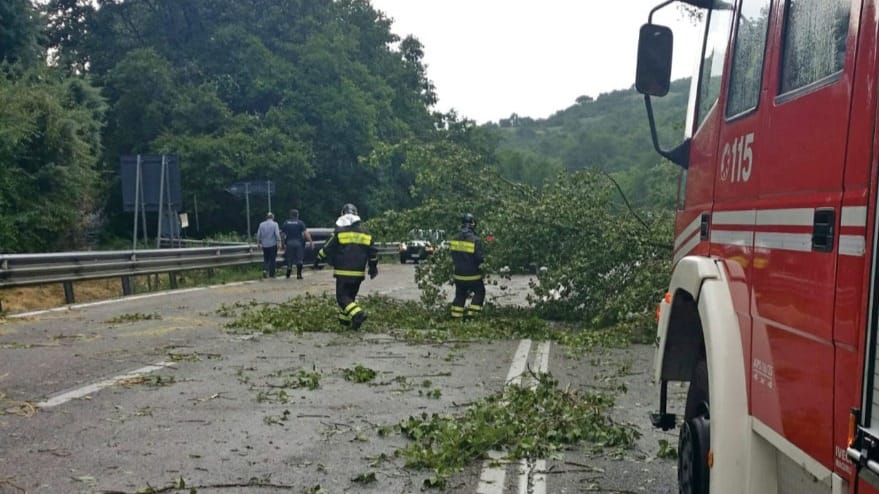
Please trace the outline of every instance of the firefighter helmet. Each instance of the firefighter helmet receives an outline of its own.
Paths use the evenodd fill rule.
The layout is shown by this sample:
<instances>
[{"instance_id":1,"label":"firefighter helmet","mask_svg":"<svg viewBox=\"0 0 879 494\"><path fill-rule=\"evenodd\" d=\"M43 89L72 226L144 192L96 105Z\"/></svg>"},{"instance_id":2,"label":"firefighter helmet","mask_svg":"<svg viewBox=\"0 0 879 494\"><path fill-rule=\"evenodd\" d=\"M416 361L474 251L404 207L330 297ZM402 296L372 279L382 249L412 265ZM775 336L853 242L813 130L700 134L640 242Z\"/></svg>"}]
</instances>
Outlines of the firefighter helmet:
<instances>
[{"instance_id":1,"label":"firefighter helmet","mask_svg":"<svg viewBox=\"0 0 879 494\"><path fill-rule=\"evenodd\" d=\"M350 214L357 215L358 211L356 206L350 203L345 203L347 204L344 204L341 210L341 215L345 215Z\"/></svg>"},{"instance_id":2,"label":"firefighter helmet","mask_svg":"<svg viewBox=\"0 0 879 494\"><path fill-rule=\"evenodd\" d=\"M462 216L462 224L466 226L466 225L475 226L476 224L476 220L474 216L470 213L464 213Z\"/></svg>"}]
</instances>

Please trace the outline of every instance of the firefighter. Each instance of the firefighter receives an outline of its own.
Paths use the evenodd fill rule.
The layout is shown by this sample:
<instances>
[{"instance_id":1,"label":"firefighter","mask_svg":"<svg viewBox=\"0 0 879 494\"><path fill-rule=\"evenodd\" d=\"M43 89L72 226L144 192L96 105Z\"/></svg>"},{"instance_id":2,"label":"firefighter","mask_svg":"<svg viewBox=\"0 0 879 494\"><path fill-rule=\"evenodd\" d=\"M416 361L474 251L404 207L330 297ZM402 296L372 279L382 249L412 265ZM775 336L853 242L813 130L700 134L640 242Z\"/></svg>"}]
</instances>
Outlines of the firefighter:
<instances>
[{"instance_id":1,"label":"firefighter","mask_svg":"<svg viewBox=\"0 0 879 494\"><path fill-rule=\"evenodd\" d=\"M484 259L482 242L475 232L476 221L473 215L465 212L462 216L462 228L453 238L450 243L451 251L454 267L455 296L451 308L451 315L453 319L464 319L476 317L482 312L485 295L485 289L482 272L480 267ZM465 306L469 294L473 295L469 306Z\"/></svg>"},{"instance_id":2,"label":"firefighter","mask_svg":"<svg viewBox=\"0 0 879 494\"><path fill-rule=\"evenodd\" d=\"M357 331L368 315L355 300L367 270L371 280L378 275L377 265L378 257L372 236L362 225L357 209L353 204L345 204L336 222L333 234L319 251L315 261L315 265L324 260L333 266L336 280L336 298L340 308L338 319L341 324Z\"/></svg>"}]
</instances>

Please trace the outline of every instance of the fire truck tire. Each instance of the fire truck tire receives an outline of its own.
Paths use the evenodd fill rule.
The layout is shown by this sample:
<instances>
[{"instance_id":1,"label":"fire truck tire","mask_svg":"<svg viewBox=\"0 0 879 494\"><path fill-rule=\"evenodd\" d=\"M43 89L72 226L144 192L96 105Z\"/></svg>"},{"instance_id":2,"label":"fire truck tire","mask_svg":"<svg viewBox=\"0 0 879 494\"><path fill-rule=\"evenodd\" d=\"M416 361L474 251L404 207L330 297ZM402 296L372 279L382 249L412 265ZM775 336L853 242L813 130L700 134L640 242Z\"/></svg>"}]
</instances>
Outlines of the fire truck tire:
<instances>
[{"instance_id":1,"label":"fire truck tire","mask_svg":"<svg viewBox=\"0 0 879 494\"><path fill-rule=\"evenodd\" d=\"M678 470L679 490L680 494L709 494L709 467L708 462L710 446L710 419L708 403L709 393L708 385L707 366L705 360L701 360L695 366L687 397L684 422L681 426L679 438Z\"/></svg>"}]
</instances>

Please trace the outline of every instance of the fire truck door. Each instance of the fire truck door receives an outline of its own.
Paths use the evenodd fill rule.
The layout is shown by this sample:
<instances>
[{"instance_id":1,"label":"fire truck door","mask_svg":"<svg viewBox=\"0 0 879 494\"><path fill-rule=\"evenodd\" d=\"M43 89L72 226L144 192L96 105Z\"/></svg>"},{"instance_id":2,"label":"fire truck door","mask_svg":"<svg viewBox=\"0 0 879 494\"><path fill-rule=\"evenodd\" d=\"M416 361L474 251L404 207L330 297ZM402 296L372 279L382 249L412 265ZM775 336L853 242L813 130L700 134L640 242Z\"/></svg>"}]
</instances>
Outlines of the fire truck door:
<instances>
[{"instance_id":1,"label":"fire truck door","mask_svg":"<svg viewBox=\"0 0 879 494\"><path fill-rule=\"evenodd\" d=\"M833 423L834 361L833 323L837 257L839 251L838 226L841 214L843 177L851 97L854 35L850 33L850 11L859 12L860 0L834 0L803 2L774 2L770 18L768 53L758 120L752 127L730 125L720 141L721 156L732 156L729 187L748 187L754 202L740 207L754 211L751 299L752 331L751 360L746 367L750 372L751 414L787 441L782 447L792 447L817 460L828 469L833 469Z\"/></svg>"}]
</instances>

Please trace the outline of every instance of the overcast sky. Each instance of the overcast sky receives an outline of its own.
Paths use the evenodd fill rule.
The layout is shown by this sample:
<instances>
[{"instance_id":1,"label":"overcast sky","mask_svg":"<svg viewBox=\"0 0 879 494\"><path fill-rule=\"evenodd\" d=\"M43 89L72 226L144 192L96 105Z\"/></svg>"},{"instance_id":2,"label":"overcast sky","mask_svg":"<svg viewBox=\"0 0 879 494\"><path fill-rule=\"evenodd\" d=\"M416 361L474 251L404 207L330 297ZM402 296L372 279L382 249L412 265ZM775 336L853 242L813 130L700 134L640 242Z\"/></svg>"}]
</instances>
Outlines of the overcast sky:
<instances>
[{"instance_id":1,"label":"overcast sky","mask_svg":"<svg viewBox=\"0 0 879 494\"><path fill-rule=\"evenodd\" d=\"M412 33L424 46L428 76L435 84L439 99L438 110L454 109L461 115L481 123L507 117L514 112L521 116L544 118L575 103L579 95L597 96L601 93L631 87L634 81L639 26L646 22L649 10L661 0L371 0L374 7L393 19L392 31L402 37ZM673 78L691 76L699 36L698 29L671 5L653 19L672 27L675 34L675 62Z\"/></svg>"}]
</instances>

